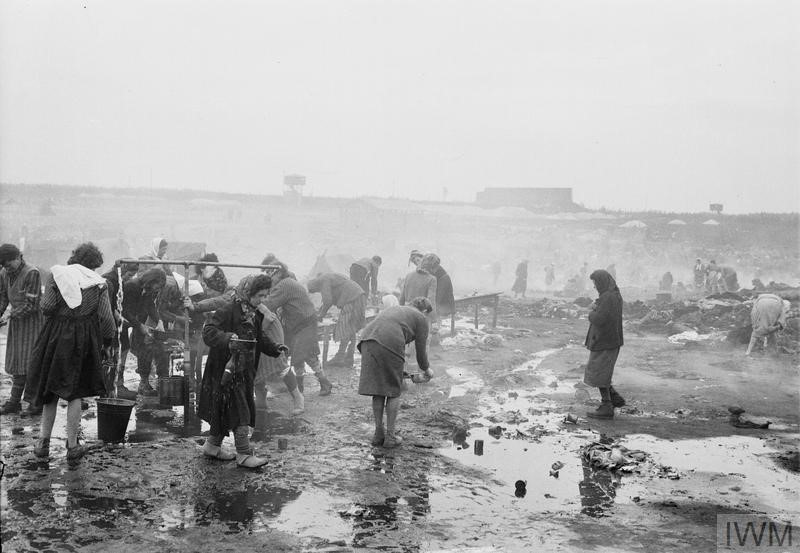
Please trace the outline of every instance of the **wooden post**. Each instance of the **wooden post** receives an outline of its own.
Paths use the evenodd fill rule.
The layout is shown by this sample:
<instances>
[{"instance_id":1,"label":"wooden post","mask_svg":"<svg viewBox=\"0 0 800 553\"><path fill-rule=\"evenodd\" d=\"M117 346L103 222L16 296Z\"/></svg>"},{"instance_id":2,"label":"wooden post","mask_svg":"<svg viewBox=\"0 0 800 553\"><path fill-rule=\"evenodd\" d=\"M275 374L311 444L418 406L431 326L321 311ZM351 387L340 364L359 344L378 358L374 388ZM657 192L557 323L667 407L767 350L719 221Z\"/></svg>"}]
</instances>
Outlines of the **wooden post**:
<instances>
[{"instance_id":1,"label":"wooden post","mask_svg":"<svg viewBox=\"0 0 800 553\"><path fill-rule=\"evenodd\" d=\"M455 308L453 312L451 315L451 336L455 336Z\"/></svg>"},{"instance_id":2,"label":"wooden post","mask_svg":"<svg viewBox=\"0 0 800 553\"><path fill-rule=\"evenodd\" d=\"M476 330L478 329L479 305L478 301L473 305L475 306L474 315L474 326Z\"/></svg>"},{"instance_id":3,"label":"wooden post","mask_svg":"<svg viewBox=\"0 0 800 553\"><path fill-rule=\"evenodd\" d=\"M496 328L497 324L498 311L499 301L499 295L496 295L494 299L494 311L493 315L492 328Z\"/></svg>"},{"instance_id":4,"label":"wooden post","mask_svg":"<svg viewBox=\"0 0 800 553\"><path fill-rule=\"evenodd\" d=\"M195 391L196 381L191 361L191 357L190 314L188 307L184 307L184 314L186 318L184 338L184 377L189 378L187 383L189 390ZM183 293L184 297L189 297L189 264L184 264L184 288Z\"/></svg>"}]
</instances>

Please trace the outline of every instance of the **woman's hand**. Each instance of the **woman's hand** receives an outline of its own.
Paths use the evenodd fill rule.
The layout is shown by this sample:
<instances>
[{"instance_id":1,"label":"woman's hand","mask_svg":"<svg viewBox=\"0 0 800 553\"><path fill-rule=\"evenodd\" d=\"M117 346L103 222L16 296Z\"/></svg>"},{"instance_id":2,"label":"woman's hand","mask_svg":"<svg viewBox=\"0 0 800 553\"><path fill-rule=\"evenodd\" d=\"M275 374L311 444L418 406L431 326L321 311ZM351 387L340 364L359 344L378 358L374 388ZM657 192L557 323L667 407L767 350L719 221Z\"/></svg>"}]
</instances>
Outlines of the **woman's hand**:
<instances>
[{"instance_id":1,"label":"woman's hand","mask_svg":"<svg viewBox=\"0 0 800 553\"><path fill-rule=\"evenodd\" d=\"M183 302L183 306L190 311L194 311L195 307L193 301L188 297L184 297Z\"/></svg>"}]
</instances>

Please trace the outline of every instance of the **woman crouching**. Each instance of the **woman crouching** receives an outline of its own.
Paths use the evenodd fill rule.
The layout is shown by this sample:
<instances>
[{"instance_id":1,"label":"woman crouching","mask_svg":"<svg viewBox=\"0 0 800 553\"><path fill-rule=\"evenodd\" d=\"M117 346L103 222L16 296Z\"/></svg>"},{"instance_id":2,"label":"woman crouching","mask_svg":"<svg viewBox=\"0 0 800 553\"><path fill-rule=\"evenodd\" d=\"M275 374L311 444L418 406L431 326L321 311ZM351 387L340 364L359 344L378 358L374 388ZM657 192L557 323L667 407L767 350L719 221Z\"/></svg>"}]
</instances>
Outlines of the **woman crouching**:
<instances>
[{"instance_id":1,"label":"woman crouching","mask_svg":"<svg viewBox=\"0 0 800 553\"><path fill-rule=\"evenodd\" d=\"M275 343L261 331L263 316L260 307L268 295L271 284L271 278L262 274L244 277L236 288L233 298L217 309L203 329L203 341L211 348L203 375L198 410L199 417L210 424L210 435L202 450L206 456L222 460L236 460L239 467L256 468L268 463L267 459L253 455L249 439L249 427L255 426L254 380L261 352L273 358L289 351L285 345ZM236 454L221 449L222 440L233 430Z\"/></svg>"},{"instance_id":2,"label":"woman crouching","mask_svg":"<svg viewBox=\"0 0 800 553\"><path fill-rule=\"evenodd\" d=\"M416 360L428 381L433 376L427 357L427 341L429 326L426 316L433 308L428 298L418 297L411 301L409 306L390 307L385 309L364 329L358 348L361 354L361 370L358 394L372 396L372 404L375 423L375 431L372 441L372 446L395 447L403 441L396 433L395 423L399 409L405 359L405 345L414 341L416 348ZM383 424L384 411L386 415L386 430Z\"/></svg>"}]
</instances>

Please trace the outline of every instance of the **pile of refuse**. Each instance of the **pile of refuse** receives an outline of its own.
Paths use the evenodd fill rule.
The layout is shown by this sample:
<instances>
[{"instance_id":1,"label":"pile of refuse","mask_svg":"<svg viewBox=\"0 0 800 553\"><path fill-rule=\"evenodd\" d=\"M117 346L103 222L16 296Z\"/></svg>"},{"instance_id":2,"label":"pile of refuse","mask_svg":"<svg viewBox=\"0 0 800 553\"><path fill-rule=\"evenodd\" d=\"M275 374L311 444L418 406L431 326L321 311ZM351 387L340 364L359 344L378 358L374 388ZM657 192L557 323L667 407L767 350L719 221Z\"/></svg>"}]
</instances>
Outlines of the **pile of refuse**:
<instances>
[{"instance_id":1,"label":"pile of refuse","mask_svg":"<svg viewBox=\"0 0 800 553\"><path fill-rule=\"evenodd\" d=\"M460 329L455 336L451 336L441 339L440 344L443 349L466 348L472 348L482 346L493 348L502 346L504 342L504 338L499 334L493 333L489 333L476 329Z\"/></svg>"},{"instance_id":2,"label":"pile of refuse","mask_svg":"<svg viewBox=\"0 0 800 553\"><path fill-rule=\"evenodd\" d=\"M603 437L599 440L582 446L580 450L583 461L589 464L592 468L611 471L627 472L646 473L659 478L680 479L679 473L672 467L656 464L645 451L628 449L615 440Z\"/></svg>"},{"instance_id":3,"label":"pile of refuse","mask_svg":"<svg viewBox=\"0 0 800 553\"><path fill-rule=\"evenodd\" d=\"M623 313L626 327L635 330L666 333L672 343L682 343L709 340L724 340L736 344L748 344L752 330L751 321L752 305L758 293L748 290L743 290L738 293L727 292L706 297L696 300L688 300L652 305L639 301L624 304ZM778 334L778 346L781 351L788 353L798 353L800 334L800 312L798 300L800 296L798 289L788 289L774 293L792 302L792 307L788 314L786 329Z\"/></svg>"}]
</instances>

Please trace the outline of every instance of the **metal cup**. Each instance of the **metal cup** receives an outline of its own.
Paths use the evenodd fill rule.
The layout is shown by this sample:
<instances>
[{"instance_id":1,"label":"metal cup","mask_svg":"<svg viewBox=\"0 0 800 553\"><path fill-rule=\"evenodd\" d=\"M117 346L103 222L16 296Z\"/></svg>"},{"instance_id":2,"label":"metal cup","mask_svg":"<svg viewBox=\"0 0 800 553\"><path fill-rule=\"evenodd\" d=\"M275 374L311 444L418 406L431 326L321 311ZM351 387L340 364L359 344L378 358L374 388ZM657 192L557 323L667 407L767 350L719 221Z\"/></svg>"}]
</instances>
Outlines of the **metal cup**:
<instances>
[{"instance_id":1,"label":"metal cup","mask_svg":"<svg viewBox=\"0 0 800 553\"><path fill-rule=\"evenodd\" d=\"M476 439L474 442L474 454L479 456L483 455L483 451L484 441L480 439Z\"/></svg>"}]
</instances>

